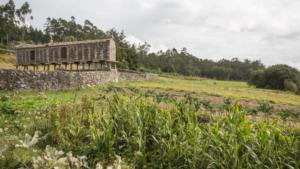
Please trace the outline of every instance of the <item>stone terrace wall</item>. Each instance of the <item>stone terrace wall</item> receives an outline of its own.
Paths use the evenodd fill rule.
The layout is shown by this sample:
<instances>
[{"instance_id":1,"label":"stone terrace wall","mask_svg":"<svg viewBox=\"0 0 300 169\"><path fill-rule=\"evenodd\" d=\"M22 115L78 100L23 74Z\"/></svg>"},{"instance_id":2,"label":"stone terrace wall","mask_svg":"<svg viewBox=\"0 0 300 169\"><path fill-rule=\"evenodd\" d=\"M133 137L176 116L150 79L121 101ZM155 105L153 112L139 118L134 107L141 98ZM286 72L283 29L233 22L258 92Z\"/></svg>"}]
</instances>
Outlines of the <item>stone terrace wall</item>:
<instances>
[{"instance_id":1,"label":"stone terrace wall","mask_svg":"<svg viewBox=\"0 0 300 169\"><path fill-rule=\"evenodd\" d=\"M107 71L64 71L42 72L25 71L11 70L0 70L0 90L26 90L30 89L39 90L45 90L49 89L54 90L74 88L78 88L82 87L89 86L111 82L116 82L126 80L132 81L133 80L153 80L158 78L157 74L144 73L134 72L129 72Z\"/></svg>"}]
</instances>

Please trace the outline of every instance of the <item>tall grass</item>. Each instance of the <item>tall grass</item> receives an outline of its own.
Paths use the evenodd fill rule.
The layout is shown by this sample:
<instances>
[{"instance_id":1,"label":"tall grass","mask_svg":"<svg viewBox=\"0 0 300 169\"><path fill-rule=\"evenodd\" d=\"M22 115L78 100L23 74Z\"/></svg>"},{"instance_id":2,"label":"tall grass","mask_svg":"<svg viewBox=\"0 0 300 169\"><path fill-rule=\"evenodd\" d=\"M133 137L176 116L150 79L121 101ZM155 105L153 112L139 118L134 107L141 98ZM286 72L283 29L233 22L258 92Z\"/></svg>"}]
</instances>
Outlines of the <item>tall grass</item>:
<instances>
[{"instance_id":1,"label":"tall grass","mask_svg":"<svg viewBox=\"0 0 300 169\"><path fill-rule=\"evenodd\" d=\"M120 155L129 168L299 168L300 162L300 145L299 132L286 127L277 121L252 121L247 119L246 112L238 103L232 104L228 102L224 108L225 116L216 116L211 113L205 102L188 96L184 99L176 99L166 95L149 92L139 93L135 90L126 91L110 86L95 99L84 98L81 104L54 106L39 114L39 119L34 121L34 130L38 130L45 134L46 138L38 143L35 148L44 150L47 145L66 151L71 151L77 155L83 155L87 157L89 166L94 167L98 161L103 161L108 164L114 161ZM25 163L30 167L31 161Z\"/></svg>"}]
</instances>

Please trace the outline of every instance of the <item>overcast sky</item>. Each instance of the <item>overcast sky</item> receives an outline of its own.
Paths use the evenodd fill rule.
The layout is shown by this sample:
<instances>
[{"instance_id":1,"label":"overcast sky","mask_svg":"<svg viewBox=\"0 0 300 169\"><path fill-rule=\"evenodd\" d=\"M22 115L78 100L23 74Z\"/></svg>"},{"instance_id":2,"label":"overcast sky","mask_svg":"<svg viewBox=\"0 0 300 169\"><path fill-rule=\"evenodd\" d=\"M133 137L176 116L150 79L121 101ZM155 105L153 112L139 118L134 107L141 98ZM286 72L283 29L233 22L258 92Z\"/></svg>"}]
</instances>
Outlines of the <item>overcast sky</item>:
<instances>
[{"instance_id":1,"label":"overcast sky","mask_svg":"<svg viewBox=\"0 0 300 169\"><path fill-rule=\"evenodd\" d=\"M186 47L188 51L198 57L218 60L216 59L237 57L241 59L249 58L253 60L258 59L267 65L279 63L285 63L300 68L300 0L83 0L28 0L33 10L34 20L29 23L42 29L47 17L61 17L67 19L74 15L78 21L82 23L84 19L88 19L100 28L106 31L112 28L125 31L129 41L138 43L146 41L152 45L152 50L166 49L175 47L180 49ZM20 5L25 0L14 0ZM2 4L8 0L0 0Z\"/></svg>"}]
</instances>

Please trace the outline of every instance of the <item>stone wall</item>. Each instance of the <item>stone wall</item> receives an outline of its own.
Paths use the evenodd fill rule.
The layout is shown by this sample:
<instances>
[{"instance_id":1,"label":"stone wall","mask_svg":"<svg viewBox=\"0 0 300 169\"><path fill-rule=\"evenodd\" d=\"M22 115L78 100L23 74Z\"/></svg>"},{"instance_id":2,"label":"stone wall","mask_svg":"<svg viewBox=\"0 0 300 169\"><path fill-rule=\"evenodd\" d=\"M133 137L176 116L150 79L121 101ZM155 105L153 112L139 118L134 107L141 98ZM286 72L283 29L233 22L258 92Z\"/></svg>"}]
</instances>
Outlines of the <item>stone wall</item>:
<instances>
[{"instance_id":1,"label":"stone wall","mask_svg":"<svg viewBox=\"0 0 300 169\"><path fill-rule=\"evenodd\" d=\"M153 80L158 78L157 74L146 73L118 71L63 71L61 70L49 72L36 72L30 71L8 70L0 70L0 90L26 90L30 89L37 90L45 90L50 89L54 90L75 88L79 88L87 86L91 86L111 82L115 82L127 80L129 81L144 80Z\"/></svg>"}]
</instances>

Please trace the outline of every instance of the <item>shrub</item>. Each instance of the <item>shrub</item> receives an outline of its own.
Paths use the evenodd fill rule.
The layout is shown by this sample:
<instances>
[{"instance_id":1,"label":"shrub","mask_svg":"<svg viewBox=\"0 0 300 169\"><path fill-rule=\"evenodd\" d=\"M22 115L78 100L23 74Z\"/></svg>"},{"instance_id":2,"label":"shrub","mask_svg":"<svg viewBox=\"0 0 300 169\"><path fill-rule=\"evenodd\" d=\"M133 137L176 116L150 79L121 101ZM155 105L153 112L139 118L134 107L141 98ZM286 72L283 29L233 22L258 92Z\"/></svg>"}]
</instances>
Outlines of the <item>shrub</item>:
<instances>
[{"instance_id":1,"label":"shrub","mask_svg":"<svg viewBox=\"0 0 300 169\"><path fill-rule=\"evenodd\" d=\"M264 70L254 70L250 72L250 77L248 81L249 86L250 85L253 85L259 88L261 88L265 87L265 83Z\"/></svg>"},{"instance_id":2,"label":"shrub","mask_svg":"<svg viewBox=\"0 0 300 169\"><path fill-rule=\"evenodd\" d=\"M251 73L250 78L248 82L248 84L253 85L259 88L264 88L280 90L286 90L291 91L295 93L300 94L300 72L295 68L291 67L287 65L275 65L268 67L266 70L262 71L255 71Z\"/></svg>"},{"instance_id":3,"label":"shrub","mask_svg":"<svg viewBox=\"0 0 300 169\"><path fill-rule=\"evenodd\" d=\"M284 88L286 91L290 91L294 93L296 93L298 91L298 87L297 86L294 82L289 79L285 79L287 80L284 80Z\"/></svg>"}]
</instances>

